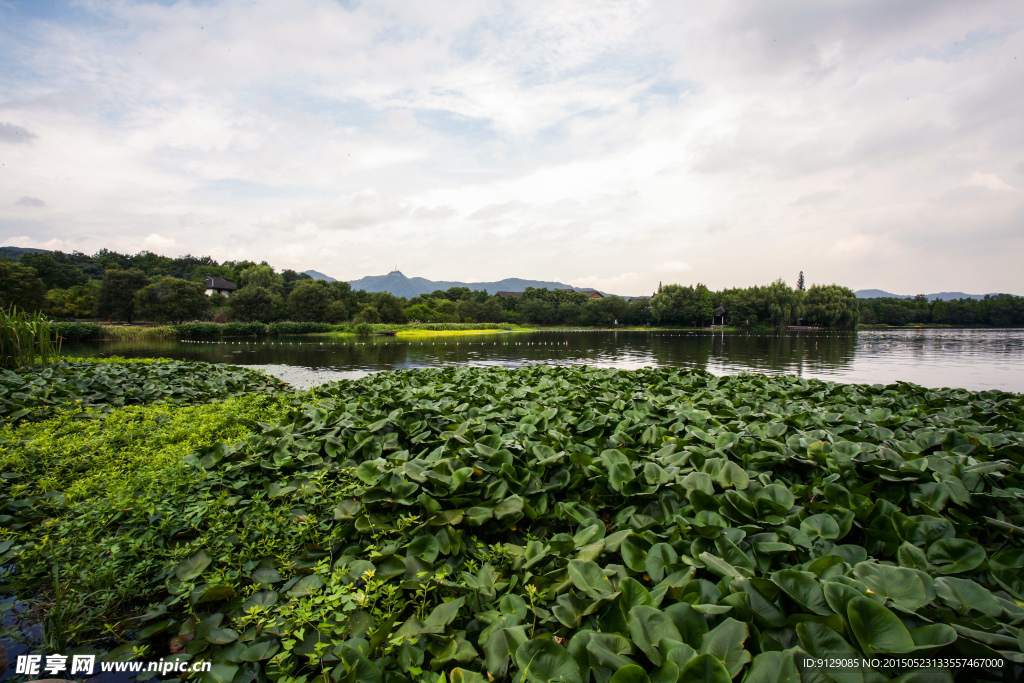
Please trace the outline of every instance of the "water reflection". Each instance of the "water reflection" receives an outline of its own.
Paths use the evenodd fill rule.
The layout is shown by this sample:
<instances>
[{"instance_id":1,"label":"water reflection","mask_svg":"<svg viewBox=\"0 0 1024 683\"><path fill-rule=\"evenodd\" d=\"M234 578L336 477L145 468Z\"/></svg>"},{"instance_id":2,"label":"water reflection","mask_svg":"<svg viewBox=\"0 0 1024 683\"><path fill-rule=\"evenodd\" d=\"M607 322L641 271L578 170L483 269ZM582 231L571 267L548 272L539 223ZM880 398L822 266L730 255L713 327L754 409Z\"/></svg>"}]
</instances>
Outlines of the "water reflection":
<instances>
[{"instance_id":1,"label":"water reflection","mask_svg":"<svg viewBox=\"0 0 1024 683\"><path fill-rule=\"evenodd\" d=\"M886 383L909 381L924 385L1024 391L1024 330L911 330L832 333L824 332L743 333L701 332L552 331L401 340L393 338L300 337L199 342L160 341L110 342L70 345L64 349L71 355L159 356L250 365L283 365L336 370L371 372L398 368L473 365L519 366L542 363L628 368L659 366L702 368L717 374L734 374L745 371L773 374L781 373L849 382Z\"/></svg>"}]
</instances>

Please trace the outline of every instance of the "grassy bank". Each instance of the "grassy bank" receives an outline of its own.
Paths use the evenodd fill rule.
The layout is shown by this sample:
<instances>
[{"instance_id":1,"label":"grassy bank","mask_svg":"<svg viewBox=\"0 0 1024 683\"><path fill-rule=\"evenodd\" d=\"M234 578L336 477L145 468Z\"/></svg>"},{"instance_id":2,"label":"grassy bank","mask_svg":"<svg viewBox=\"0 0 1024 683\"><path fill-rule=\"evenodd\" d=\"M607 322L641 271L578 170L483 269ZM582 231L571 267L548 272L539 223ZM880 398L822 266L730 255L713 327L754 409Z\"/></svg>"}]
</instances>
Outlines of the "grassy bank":
<instances>
[{"instance_id":1,"label":"grassy bank","mask_svg":"<svg viewBox=\"0 0 1024 683\"><path fill-rule=\"evenodd\" d=\"M63 646L144 651L148 660L178 652L215 662L212 680L263 679L301 683L326 675L337 681L522 681L730 681L829 680L805 667L798 654L1004 657L1006 669L970 674L979 681L1019 675L1024 641L1024 475L1024 396L993 391L931 390L912 385L854 386L788 377L725 376L675 369L628 371L540 366L519 369L457 368L388 372L299 394L241 395L181 408L165 403L111 408L85 424L65 413L43 422L21 422L0 432L0 563L17 569L0 577L0 592L42 597L33 609L48 626L49 654ZM857 671L856 681L953 681L951 671ZM80 378L115 364L78 368Z\"/></svg>"}]
</instances>

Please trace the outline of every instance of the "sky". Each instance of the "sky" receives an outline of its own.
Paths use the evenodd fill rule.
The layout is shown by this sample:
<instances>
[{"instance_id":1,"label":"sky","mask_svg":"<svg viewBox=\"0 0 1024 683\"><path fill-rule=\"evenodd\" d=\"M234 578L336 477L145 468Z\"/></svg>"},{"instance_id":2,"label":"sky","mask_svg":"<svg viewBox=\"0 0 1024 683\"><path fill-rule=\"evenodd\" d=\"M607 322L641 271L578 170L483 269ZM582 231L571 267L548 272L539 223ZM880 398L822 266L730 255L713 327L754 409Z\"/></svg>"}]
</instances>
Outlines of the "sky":
<instances>
[{"instance_id":1,"label":"sky","mask_svg":"<svg viewBox=\"0 0 1024 683\"><path fill-rule=\"evenodd\" d=\"M346 280L393 271L437 280L492 281L507 277L554 280L626 295L649 294L660 282L703 283L714 289L797 279L909 294L942 291L1024 293L1024 2L975 0L809 0L682 2L539 0L496 2L466 0L106 1L0 1L0 245L94 252L101 248L267 262L279 269L315 270Z\"/></svg>"}]
</instances>

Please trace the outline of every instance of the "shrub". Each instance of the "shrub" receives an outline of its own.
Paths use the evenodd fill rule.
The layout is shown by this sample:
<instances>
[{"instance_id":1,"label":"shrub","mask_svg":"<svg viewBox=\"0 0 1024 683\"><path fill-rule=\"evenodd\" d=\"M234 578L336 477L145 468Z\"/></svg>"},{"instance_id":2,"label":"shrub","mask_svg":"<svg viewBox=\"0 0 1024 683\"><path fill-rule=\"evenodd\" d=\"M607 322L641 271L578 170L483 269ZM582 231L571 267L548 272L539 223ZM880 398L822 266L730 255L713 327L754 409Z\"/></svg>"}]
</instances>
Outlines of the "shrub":
<instances>
[{"instance_id":1,"label":"shrub","mask_svg":"<svg viewBox=\"0 0 1024 683\"><path fill-rule=\"evenodd\" d=\"M214 323L187 323L173 326L173 329L178 336L192 339L201 338L215 338L220 336L222 327Z\"/></svg>"},{"instance_id":2,"label":"shrub","mask_svg":"<svg viewBox=\"0 0 1024 683\"><path fill-rule=\"evenodd\" d=\"M171 326L156 326L152 327L134 326L102 326L102 339L122 340L159 339L173 339L179 336L175 328Z\"/></svg>"},{"instance_id":3,"label":"shrub","mask_svg":"<svg viewBox=\"0 0 1024 683\"><path fill-rule=\"evenodd\" d=\"M355 327L355 332L359 335L363 336L372 334L374 327L369 323L364 322L358 323Z\"/></svg>"},{"instance_id":4,"label":"shrub","mask_svg":"<svg viewBox=\"0 0 1024 683\"><path fill-rule=\"evenodd\" d=\"M104 338L103 328L101 325L93 323L82 323L73 322L69 323L60 323L56 325L56 331L61 340L70 342L98 340Z\"/></svg>"},{"instance_id":5,"label":"shrub","mask_svg":"<svg viewBox=\"0 0 1024 683\"><path fill-rule=\"evenodd\" d=\"M222 326L220 332L222 336L261 336L267 334L267 327L264 323L249 322L251 323L237 322L232 322Z\"/></svg>"},{"instance_id":6,"label":"shrub","mask_svg":"<svg viewBox=\"0 0 1024 683\"><path fill-rule=\"evenodd\" d=\"M327 323L305 322L281 322L269 324L268 333L274 335L283 335L302 334L332 332L333 326Z\"/></svg>"}]
</instances>

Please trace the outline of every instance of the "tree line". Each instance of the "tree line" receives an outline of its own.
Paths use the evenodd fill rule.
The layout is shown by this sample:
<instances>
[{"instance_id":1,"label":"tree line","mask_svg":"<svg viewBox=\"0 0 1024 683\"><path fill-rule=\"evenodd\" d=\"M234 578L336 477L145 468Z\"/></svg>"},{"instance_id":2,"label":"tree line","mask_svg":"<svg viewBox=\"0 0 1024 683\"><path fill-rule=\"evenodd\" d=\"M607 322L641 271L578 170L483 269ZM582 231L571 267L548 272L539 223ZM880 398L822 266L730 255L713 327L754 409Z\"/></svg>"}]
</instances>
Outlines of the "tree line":
<instances>
[{"instance_id":1,"label":"tree line","mask_svg":"<svg viewBox=\"0 0 1024 683\"><path fill-rule=\"evenodd\" d=\"M923 298L858 300L850 289L834 284L804 286L803 272L793 288L780 279L767 285L713 291L704 285L662 285L652 297L630 298L611 296L595 299L581 292L528 288L518 297L504 297L460 286L406 299L385 292L375 293L352 289L345 281L326 282L292 270L277 271L266 262L230 261L220 263L208 256L167 257L148 252L130 255L104 249L94 254L51 252L22 252L17 262L0 258L0 308L14 305L59 319L103 318L129 322L140 320L179 323L192 320L258 322L291 321L337 323L515 323L584 326L640 325L701 326L712 324L716 307L725 308L724 322L736 327L779 326L798 324L853 330L859 323L947 323L957 325L1019 325L1024 323L1024 298L1001 295L980 301L928 302ZM232 296L206 295L206 276L218 276L238 285Z\"/></svg>"},{"instance_id":2,"label":"tree line","mask_svg":"<svg viewBox=\"0 0 1024 683\"><path fill-rule=\"evenodd\" d=\"M929 301L923 294L909 299L891 298L866 299L861 301L861 324L883 324L899 326L918 324L945 324L955 326L982 326L1003 327L1024 326L1024 297L1002 294L997 294L978 299L939 300Z\"/></svg>"}]
</instances>

